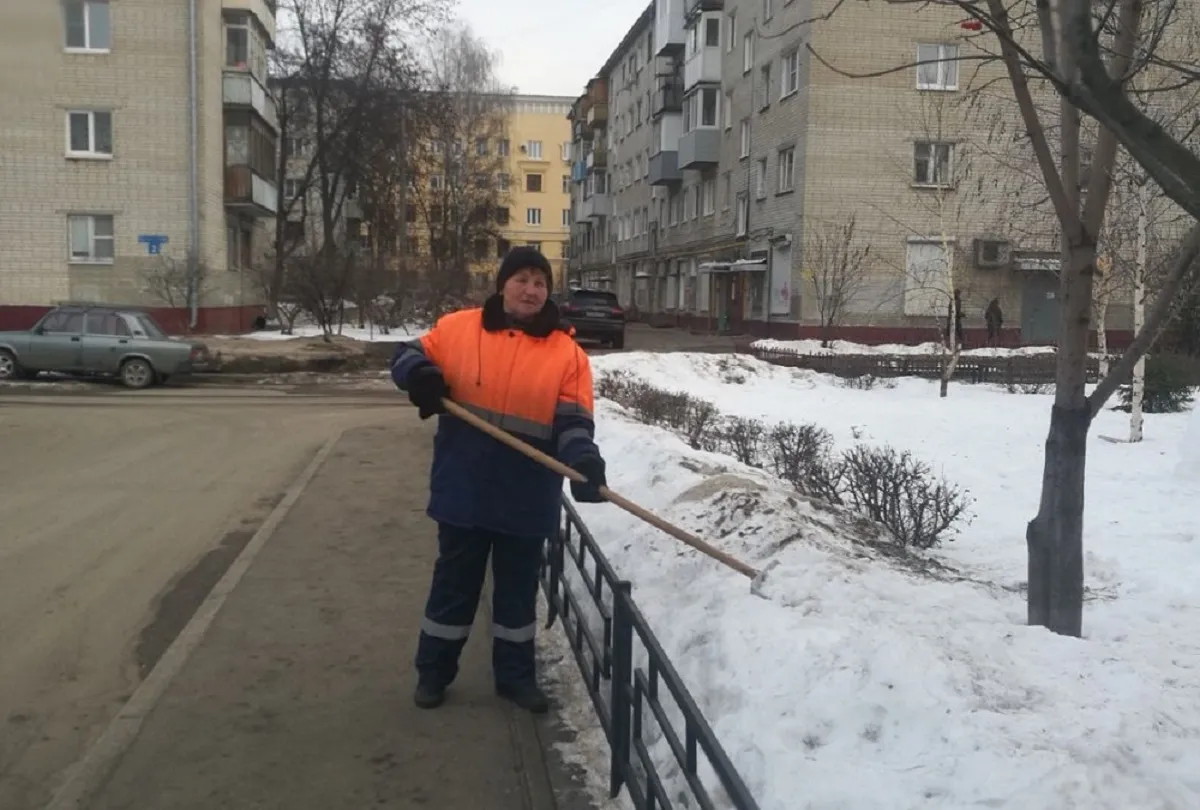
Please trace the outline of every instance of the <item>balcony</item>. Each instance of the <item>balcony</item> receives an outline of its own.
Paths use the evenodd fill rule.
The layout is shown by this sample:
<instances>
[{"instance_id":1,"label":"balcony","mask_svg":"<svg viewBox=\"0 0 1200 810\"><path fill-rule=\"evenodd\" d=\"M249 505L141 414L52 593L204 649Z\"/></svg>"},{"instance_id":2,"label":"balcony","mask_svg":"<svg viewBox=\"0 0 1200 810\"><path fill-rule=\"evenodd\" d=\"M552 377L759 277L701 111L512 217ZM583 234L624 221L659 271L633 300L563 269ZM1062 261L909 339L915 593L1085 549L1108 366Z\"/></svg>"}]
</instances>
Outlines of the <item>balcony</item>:
<instances>
[{"instance_id":1,"label":"balcony","mask_svg":"<svg viewBox=\"0 0 1200 810\"><path fill-rule=\"evenodd\" d=\"M225 71L223 75L223 104L227 107L251 109L277 132L279 128L276 108L274 100L264 86L251 73L239 71Z\"/></svg>"},{"instance_id":2,"label":"balcony","mask_svg":"<svg viewBox=\"0 0 1200 810\"><path fill-rule=\"evenodd\" d=\"M684 49L686 41L684 26L684 5L687 0L656 0L656 15L655 31L657 55L674 53Z\"/></svg>"},{"instance_id":3,"label":"balcony","mask_svg":"<svg viewBox=\"0 0 1200 810\"><path fill-rule=\"evenodd\" d=\"M604 102L595 102L590 105L586 116L587 126L593 130L602 128L607 126L608 116L608 105L606 101Z\"/></svg>"},{"instance_id":4,"label":"balcony","mask_svg":"<svg viewBox=\"0 0 1200 810\"><path fill-rule=\"evenodd\" d=\"M668 186L677 184L682 181L682 175L679 165L679 153L675 151L663 151L650 156L648 170L649 174L648 180L651 185Z\"/></svg>"},{"instance_id":5,"label":"balcony","mask_svg":"<svg viewBox=\"0 0 1200 810\"><path fill-rule=\"evenodd\" d=\"M578 206L578 219L597 219L610 216L612 212L612 198L607 194L596 193L579 201Z\"/></svg>"},{"instance_id":6,"label":"balcony","mask_svg":"<svg viewBox=\"0 0 1200 810\"><path fill-rule=\"evenodd\" d=\"M653 98L652 116L657 117L666 113L681 113L683 108L684 89L682 81L676 78L667 78L660 81Z\"/></svg>"},{"instance_id":7,"label":"balcony","mask_svg":"<svg viewBox=\"0 0 1200 810\"><path fill-rule=\"evenodd\" d=\"M724 4L723 0L683 0L684 4L684 18L688 20L701 13L707 11L720 11L724 8Z\"/></svg>"},{"instance_id":8,"label":"balcony","mask_svg":"<svg viewBox=\"0 0 1200 810\"><path fill-rule=\"evenodd\" d=\"M592 150L587 154L585 161L588 170L606 168L608 164L608 149L607 144L597 141L594 145Z\"/></svg>"},{"instance_id":9,"label":"balcony","mask_svg":"<svg viewBox=\"0 0 1200 810\"><path fill-rule=\"evenodd\" d=\"M678 165L680 169L702 169L717 165L719 161L721 137L720 131L716 128L702 129L693 130L684 134L679 142Z\"/></svg>"},{"instance_id":10,"label":"balcony","mask_svg":"<svg viewBox=\"0 0 1200 810\"><path fill-rule=\"evenodd\" d=\"M277 189L276 185L254 172L246 165L225 166L224 185L224 199L226 207L251 216L262 217L274 216L277 210Z\"/></svg>"},{"instance_id":11,"label":"balcony","mask_svg":"<svg viewBox=\"0 0 1200 810\"><path fill-rule=\"evenodd\" d=\"M571 181L575 183L581 183L586 179L587 171L587 166L586 162L582 160L573 162L571 174Z\"/></svg>"},{"instance_id":12,"label":"balcony","mask_svg":"<svg viewBox=\"0 0 1200 810\"><path fill-rule=\"evenodd\" d=\"M696 52L685 62L683 79L684 91L689 90L699 83L710 83L719 84L721 80L721 48L716 46L707 46L701 48Z\"/></svg>"},{"instance_id":13,"label":"balcony","mask_svg":"<svg viewBox=\"0 0 1200 810\"><path fill-rule=\"evenodd\" d=\"M248 12L254 16L266 32L272 47L276 37L276 0L221 0L222 9Z\"/></svg>"}]
</instances>

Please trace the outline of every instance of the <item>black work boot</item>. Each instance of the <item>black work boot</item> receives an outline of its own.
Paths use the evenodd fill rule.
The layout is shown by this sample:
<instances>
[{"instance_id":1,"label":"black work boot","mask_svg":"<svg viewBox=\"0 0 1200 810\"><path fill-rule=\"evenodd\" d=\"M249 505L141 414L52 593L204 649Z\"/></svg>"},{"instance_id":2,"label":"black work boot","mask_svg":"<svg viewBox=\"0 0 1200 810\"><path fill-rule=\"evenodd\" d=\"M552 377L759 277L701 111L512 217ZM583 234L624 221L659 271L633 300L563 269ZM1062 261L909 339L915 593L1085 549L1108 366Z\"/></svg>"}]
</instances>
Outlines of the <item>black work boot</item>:
<instances>
[{"instance_id":1,"label":"black work boot","mask_svg":"<svg viewBox=\"0 0 1200 810\"><path fill-rule=\"evenodd\" d=\"M545 694L535 682L529 681L512 684L497 684L496 691L499 696L511 701L519 707L535 714L545 714L549 708L549 703Z\"/></svg>"},{"instance_id":2,"label":"black work boot","mask_svg":"<svg viewBox=\"0 0 1200 810\"><path fill-rule=\"evenodd\" d=\"M438 707L444 703L446 687L436 682L423 680L418 683L414 693L414 702L417 707L424 709L432 709Z\"/></svg>"}]
</instances>

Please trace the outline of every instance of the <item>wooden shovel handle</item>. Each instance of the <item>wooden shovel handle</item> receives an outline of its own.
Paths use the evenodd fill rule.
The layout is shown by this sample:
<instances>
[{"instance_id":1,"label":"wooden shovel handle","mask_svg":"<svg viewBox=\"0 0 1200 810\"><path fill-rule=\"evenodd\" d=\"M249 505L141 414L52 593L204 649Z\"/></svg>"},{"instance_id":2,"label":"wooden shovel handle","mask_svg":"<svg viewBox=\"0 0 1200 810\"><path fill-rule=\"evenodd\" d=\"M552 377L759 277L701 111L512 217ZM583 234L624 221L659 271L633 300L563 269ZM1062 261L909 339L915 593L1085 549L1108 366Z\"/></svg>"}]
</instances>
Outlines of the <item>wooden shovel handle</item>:
<instances>
[{"instance_id":1,"label":"wooden shovel handle","mask_svg":"<svg viewBox=\"0 0 1200 810\"><path fill-rule=\"evenodd\" d=\"M707 543L694 535L670 523L606 487L599 487L600 493L610 502L645 522L718 561L751 579L755 578L759 572L747 564ZM586 484L586 476L503 430L482 419L451 400L443 398L442 402L449 413L557 473L573 481Z\"/></svg>"}]
</instances>

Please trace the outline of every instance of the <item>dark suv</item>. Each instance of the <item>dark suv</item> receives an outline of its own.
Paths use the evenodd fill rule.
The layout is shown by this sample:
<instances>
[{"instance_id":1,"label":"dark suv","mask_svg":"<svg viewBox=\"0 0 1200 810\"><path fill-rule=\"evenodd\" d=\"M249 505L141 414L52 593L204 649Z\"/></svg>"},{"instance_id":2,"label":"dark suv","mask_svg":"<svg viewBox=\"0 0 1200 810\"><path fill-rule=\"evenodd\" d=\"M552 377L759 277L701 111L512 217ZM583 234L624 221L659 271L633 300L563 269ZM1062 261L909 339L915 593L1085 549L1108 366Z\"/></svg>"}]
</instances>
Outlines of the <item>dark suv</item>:
<instances>
[{"instance_id":1,"label":"dark suv","mask_svg":"<svg viewBox=\"0 0 1200 810\"><path fill-rule=\"evenodd\" d=\"M582 289L576 289L555 297L564 319L576 329L576 338L596 340L618 349L624 348L626 318L615 294L607 291Z\"/></svg>"}]
</instances>

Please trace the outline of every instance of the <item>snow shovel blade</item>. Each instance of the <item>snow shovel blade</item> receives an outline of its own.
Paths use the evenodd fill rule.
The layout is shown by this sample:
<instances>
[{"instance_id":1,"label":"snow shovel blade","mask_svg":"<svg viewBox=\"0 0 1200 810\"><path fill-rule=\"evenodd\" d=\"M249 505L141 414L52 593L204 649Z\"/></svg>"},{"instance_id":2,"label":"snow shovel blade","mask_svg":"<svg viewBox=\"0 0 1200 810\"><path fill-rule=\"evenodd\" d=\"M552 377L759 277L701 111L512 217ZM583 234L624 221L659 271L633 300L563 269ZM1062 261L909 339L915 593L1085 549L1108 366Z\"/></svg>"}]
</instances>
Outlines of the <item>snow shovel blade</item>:
<instances>
[{"instance_id":1,"label":"snow shovel blade","mask_svg":"<svg viewBox=\"0 0 1200 810\"><path fill-rule=\"evenodd\" d=\"M752 580L750 588L752 595L765 599L770 599L763 590L763 588L771 571L779 565L779 560L773 560L757 573Z\"/></svg>"}]
</instances>

